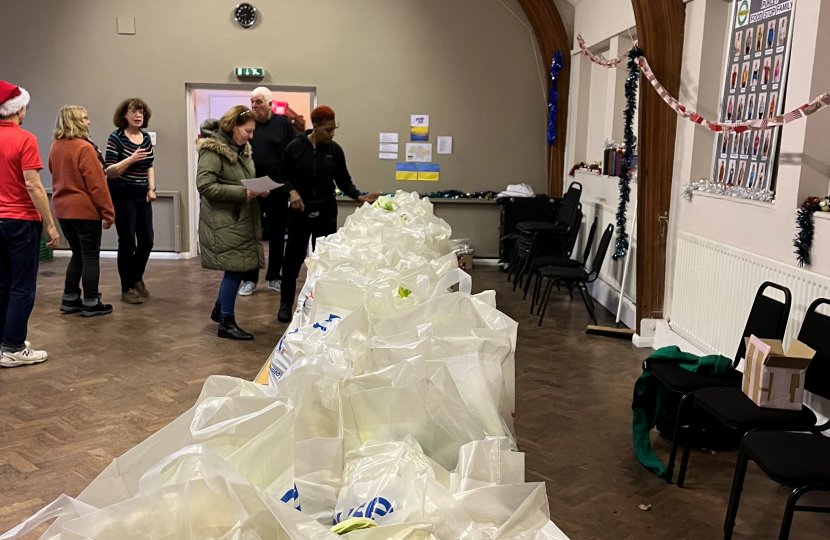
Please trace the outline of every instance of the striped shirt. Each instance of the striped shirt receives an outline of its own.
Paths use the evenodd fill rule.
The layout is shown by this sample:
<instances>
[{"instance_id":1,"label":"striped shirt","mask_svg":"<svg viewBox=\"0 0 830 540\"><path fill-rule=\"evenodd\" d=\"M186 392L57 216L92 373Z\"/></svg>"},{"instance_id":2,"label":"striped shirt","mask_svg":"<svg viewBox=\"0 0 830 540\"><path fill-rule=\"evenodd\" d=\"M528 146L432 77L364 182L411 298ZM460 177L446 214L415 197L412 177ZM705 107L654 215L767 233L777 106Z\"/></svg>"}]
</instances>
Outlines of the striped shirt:
<instances>
[{"instance_id":1,"label":"striped shirt","mask_svg":"<svg viewBox=\"0 0 830 540\"><path fill-rule=\"evenodd\" d=\"M154 158L153 147L149 135L142 131L144 137L142 143L137 145L131 141L123 129L118 129L110 135L107 144L105 163L107 167L118 163L129 157L139 149L145 150L149 155L141 161L130 166L118 179L130 185L139 186L149 186L149 169L153 167Z\"/></svg>"}]
</instances>

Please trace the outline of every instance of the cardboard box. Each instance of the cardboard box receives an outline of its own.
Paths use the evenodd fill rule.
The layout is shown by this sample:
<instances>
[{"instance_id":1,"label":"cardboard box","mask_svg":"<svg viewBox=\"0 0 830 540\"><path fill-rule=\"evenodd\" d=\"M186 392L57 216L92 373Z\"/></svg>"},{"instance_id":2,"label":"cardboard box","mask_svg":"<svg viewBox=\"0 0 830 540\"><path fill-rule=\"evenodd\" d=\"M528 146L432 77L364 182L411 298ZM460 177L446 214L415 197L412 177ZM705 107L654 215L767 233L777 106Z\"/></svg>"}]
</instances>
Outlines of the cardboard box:
<instances>
[{"instance_id":1,"label":"cardboard box","mask_svg":"<svg viewBox=\"0 0 830 540\"><path fill-rule=\"evenodd\" d=\"M471 270L473 267L473 254L463 254L458 256L459 262L459 268L467 270Z\"/></svg>"},{"instance_id":2,"label":"cardboard box","mask_svg":"<svg viewBox=\"0 0 830 540\"><path fill-rule=\"evenodd\" d=\"M795 339L785 354L781 340L760 339L753 335L746 339L746 360L742 387L743 393L760 407L793 410L801 410L802 406L806 370L815 354L814 350Z\"/></svg>"}]
</instances>

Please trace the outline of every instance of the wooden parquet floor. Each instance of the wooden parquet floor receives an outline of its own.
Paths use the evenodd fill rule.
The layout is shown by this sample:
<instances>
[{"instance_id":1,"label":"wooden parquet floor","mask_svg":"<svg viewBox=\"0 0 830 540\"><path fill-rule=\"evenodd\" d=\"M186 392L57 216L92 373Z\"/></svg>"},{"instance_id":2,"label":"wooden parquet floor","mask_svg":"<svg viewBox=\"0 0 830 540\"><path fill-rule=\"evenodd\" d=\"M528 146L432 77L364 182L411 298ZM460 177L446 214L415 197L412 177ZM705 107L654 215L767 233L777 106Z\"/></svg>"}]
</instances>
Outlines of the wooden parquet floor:
<instances>
[{"instance_id":1,"label":"wooden parquet floor","mask_svg":"<svg viewBox=\"0 0 830 540\"><path fill-rule=\"evenodd\" d=\"M151 261L145 279L153 297L139 307L118 302L118 282L114 259L102 261L102 294L116 307L112 316L88 319L58 314L67 258L41 264L37 304L30 322L30 341L49 352L50 360L40 365L0 370L0 533L9 529L64 492L74 497L112 460L191 407L208 375L223 374L253 379L285 328L275 320L280 296L266 289L263 281L255 295L237 300L237 317L242 327L256 335L254 342L241 343L218 339L209 315L218 289L221 274L200 269L198 261ZM587 316L579 300L571 302L566 294L554 295L543 328L528 313L528 307L493 268L474 269L474 290L496 289L500 308L520 322L517 361L517 434L527 462L527 481L546 481L552 518L572 539L718 539L721 532L737 452L693 452L686 490L656 479L636 462L631 447L631 392L647 350L634 349L630 343L583 334ZM769 480L751 464L736 530L736 538L776 539L788 491ZM796 514L792 539L814 540L830 538L830 518L812 514ZM665 460L669 444L654 433L655 450ZM648 513L638 509L639 504L653 505Z\"/></svg>"}]
</instances>

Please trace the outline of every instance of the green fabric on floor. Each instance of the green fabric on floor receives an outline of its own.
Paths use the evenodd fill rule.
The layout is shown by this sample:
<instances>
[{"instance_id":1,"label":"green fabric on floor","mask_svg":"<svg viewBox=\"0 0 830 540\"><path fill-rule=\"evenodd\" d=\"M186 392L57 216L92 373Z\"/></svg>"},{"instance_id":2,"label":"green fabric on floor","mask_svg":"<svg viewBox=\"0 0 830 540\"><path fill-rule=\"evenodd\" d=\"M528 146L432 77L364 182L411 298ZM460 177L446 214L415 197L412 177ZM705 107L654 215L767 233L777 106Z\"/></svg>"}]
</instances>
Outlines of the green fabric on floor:
<instances>
[{"instance_id":1,"label":"green fabric on floor","mask_svg":"<svg viewBox=\"0 0 830 540\"><path fill-rule=\"evenodd\" d=\"M650 444L650 432L655 425L663 409L663 402L670 391L666 388L652 375L650 366L656 363L670 363L692 372L711 375L722 375L731 367L732 360L720 355L699 356L683 352L675 345L657 350L643 362L643 372L635 384L632 406L633 415L632 430L634 452L641 464L660 478L665 478L666 467L655 454Z\"/></svg>"}]
</instances>

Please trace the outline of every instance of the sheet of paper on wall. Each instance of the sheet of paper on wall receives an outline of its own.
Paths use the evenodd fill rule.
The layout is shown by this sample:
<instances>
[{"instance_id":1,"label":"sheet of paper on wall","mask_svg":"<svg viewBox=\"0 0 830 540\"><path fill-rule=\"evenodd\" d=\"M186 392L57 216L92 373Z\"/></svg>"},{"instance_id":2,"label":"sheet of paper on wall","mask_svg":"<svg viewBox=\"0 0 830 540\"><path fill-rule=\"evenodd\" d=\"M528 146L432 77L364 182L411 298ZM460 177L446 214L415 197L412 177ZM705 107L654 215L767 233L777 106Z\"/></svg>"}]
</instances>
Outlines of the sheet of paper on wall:
<instances>
[{"instance_id":1,"label":"sheet of paper on wall","mask_svg":"<svg viewBox=\"0 0 830 540\"><path fill-rule=\"evenodd\" d=\"M432 144L428 143L407 143L406 148L406 162L416 162L427 163L432 161Z\"/></svg>"},{"instance_id":2,"label":"sheet of paper on wall","mask_svg":"<svg viewBox=\"0 0 830 540\"><path fill-rule=\"evenodd\" d=\"M452 154L453 150L453 138L448 136L438 136L437 139L437 149L436 147L437 154Z\"/></svg>"},{"instance_id":3,"label":"sheet of paper on wall","mask_svg":"<svg viewBox=\"0 0 830 540\"><path fill-rule=\"evenodd\" d=\"M429 127L429 115L411 115L411 127Z\"/></svg>"},{"instance_id":4,"label":"sheet of paper on wall","mask_svg":"<svg viewBox=\"0 0 830 540\"><path fill-rule=\"evenodd\" d=\"M398 158L398 153L394 153L380 152L379 154L379 158L383 160L397 160Z\"/></svg>"},{"instance_id":5,"label":"sheet of paper on wall","mask_svg":"<svg viewBox=\"0 0 830 540\"><path fill-rule=\"evenodd\" d=\"M380 143L399 143L399 133L380 133Z\"/></svg>"},{"instance_id":6,"label":"sheet of paper on wall","mask_svg":"<svg viewBox=\"0 0 830 540\"><path fill-rule=\"evenodd\" d=\"M260 178L248 179L243 179L242 182L245 187L249 190L256 193L263 193L283 186L283 184L274 182L270 177L265 176Z\"/></svg>"},{"instance_id":7,"label":"sheet of paper on wall","mask_svg":"<svg viewBox=\"0 0 830 540\"><path fill-rule=\"evenodd\" d=\"M380 144L380 152L387 152L398 153L399 151L399 145L397 144L382 144L384 143Z\"/></svg>"}]
</instances>

